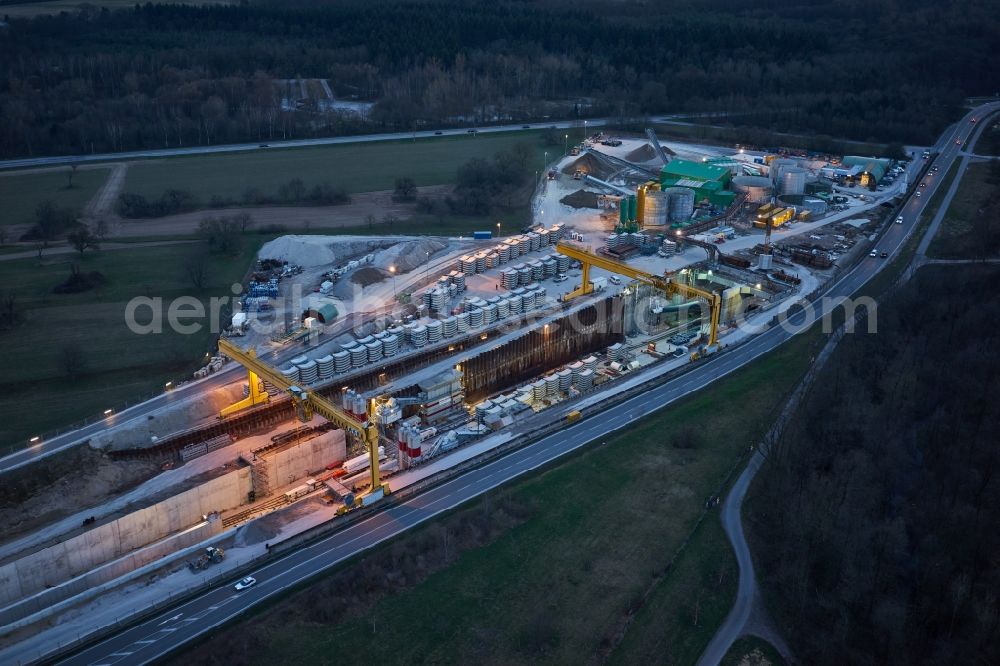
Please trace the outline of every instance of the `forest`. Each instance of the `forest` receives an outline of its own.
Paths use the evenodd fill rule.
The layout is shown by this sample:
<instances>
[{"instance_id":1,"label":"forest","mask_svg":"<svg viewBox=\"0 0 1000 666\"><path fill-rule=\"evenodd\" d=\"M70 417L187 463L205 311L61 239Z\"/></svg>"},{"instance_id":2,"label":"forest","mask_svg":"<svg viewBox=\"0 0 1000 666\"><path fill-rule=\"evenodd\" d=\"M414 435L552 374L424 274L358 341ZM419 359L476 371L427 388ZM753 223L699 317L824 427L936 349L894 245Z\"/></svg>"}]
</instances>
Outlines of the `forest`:
<instances>
[{"instance_id":1,"label":"forest","mask_svg":"<svg viewBox=\"0 0 1000 666\"><path fill-rule=\"evenodd\" d=\"M684 3L616 3L508 0L486 4L467 0L251 0L229 6L140 5L115 11L87 6L81 11L31 19L7 19L0 36L0 157L76 154L476 124L498 121L536 121L577 116L633 119L664 112L721 112L757 126L876 142L929 142L956 114L966 94L993 94L999 86L989 56L1000 51L999 15L991 0L958 0L954 2L878 0L694 0ZM362 115L332 112L314 103L283 105L276 81L298 77L327 79L336 98L375 103Z\"/></svg>"},{"instance_id":2,"label":"forest","mask_svg":"<svg viewBox=\"0 0 1000 666\"><path fill-rule=\"evenodd\" d=\"M996 446L1000 425L1000 348L996 324L1000 311L995 291L1000 272L994 265L926 266L877 311L877 334L846 334L757 478L747 517L754 556L768 604L801 664L1000 664L1000 531L1000 449Z\"/></svg>"}]
</instances>

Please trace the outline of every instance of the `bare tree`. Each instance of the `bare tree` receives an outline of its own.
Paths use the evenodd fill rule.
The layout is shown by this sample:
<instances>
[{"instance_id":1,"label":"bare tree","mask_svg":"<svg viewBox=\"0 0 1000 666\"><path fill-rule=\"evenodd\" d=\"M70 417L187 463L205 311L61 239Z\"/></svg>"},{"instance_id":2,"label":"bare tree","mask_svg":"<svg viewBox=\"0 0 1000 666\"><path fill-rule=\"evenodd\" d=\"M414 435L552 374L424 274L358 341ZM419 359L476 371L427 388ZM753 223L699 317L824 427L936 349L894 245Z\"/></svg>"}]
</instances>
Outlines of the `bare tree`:
<instances>
[{"instance_id":1,"label":"bare tree","mask_svg":"<svg viewBox=\"0 0 1000 666\"><path fill-rule=\"evenodd\" d=\"M101 241L105 240L109 232L109 226L106 220L102 217L97 220L95 224L95 228L94 233L97 238Z\"/></svg>"},{"instance_id":2,"label":"bare tree","mask_svg":"<svg viewBox=\"0 0 1000 666\"><path fill-rule=\"evenodd\" d=\"M253 225L254 221L252 215L244 210L233 215L233 219L239 226L241 233L245 234Z\"/></svg>"},{"instance_id":3,"label":"bare tree","mask_svg":"<svg viewBox=\"0 0 1000 666\"><path fill-rule=\"evenodd\" d=\"M370 213L365 217L365 221L370 231L373 228L376 222L376 216Z\"/></svg>"},{"instance_id":4,"label":"bare tree","mask_svg":"<svg viewBox=\"0 0 1000 666\"><path fill-rule=\"evenodd\" d=\"M92 234L89 228L85 224L81 226L67 235L67 239L76 250L82 255L86 249L99 249L99 245L98 238Z\"/></svg>"},{"instance_id":5,"label":"bare tree","mask_svg":"<svg viewBox=\"0 0 1000 666\"><path fill-rule=\"evenodd\" d=\"M86 369L86 360L82 348L76 343L69 343L61 349L59 356L59 365L64 374L71 379L75 379L84 373Z\"/></svg>"},{"instance_id":6,"label":"bare tree","mask_svg":"<svg viewBox=\"0 0 1000 666\"><path fill-rule=\"evenodd\" d=\"M205 289L209 279L209 266L206 254L198 252L189 257L185 263L185 273L189 281L195 289L201 291Z\"/></svg>"}]
</instances>

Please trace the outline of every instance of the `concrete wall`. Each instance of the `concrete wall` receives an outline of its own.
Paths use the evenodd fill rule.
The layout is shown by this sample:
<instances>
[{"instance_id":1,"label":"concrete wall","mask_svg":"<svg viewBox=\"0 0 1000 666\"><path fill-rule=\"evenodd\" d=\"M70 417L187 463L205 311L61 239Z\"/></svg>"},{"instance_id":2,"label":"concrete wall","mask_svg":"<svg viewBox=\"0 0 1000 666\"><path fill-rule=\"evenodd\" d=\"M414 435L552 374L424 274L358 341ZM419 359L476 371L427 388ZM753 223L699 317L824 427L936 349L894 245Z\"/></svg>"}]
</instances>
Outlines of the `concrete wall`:
<instances>
[{"instance_id":1,"label":"concrete wall","mask_svg":"<svg viewBox=\"0 0 1000 666\"><path fill-rule=\"evenodd\" d=\"M65 582L25 597L12 604L0 609L0 626L5 626L71 598L126 575L153 562L160 562L181 550L198 544L223 532L223 522L220 517L209 521L203 521L194 527L156 542L113 561L108 562Z\"/></svg>"},{"instance_id":2,"label":"concrete wall","mask_svg":"<svg viewBox=\"0 0 1000 666\"><path fill-rule=\"evenodd\" d=\"M136 511L114 521L0 567L0 606L5 606L43 590L48 586L55 586L101 565L201 522L203 515L236 507L246 503L251 487L250 468L242 468L224 475L147 508ZM130 570L126 564L123 571Z\"/></svg>"},{"instance_id":3,"label":"concrete wall","mask_svg":"<svg viewBox=\"0 0 1000 666\"><path fill-rule=\"evenodd\" d=\"M272 492L276 489L308 476L310 472L321 470L331 462L346 460L346 439L344 431L339 429L326 432L312 439L266 457L268 479Z\"/></svg>"}]
</instances>

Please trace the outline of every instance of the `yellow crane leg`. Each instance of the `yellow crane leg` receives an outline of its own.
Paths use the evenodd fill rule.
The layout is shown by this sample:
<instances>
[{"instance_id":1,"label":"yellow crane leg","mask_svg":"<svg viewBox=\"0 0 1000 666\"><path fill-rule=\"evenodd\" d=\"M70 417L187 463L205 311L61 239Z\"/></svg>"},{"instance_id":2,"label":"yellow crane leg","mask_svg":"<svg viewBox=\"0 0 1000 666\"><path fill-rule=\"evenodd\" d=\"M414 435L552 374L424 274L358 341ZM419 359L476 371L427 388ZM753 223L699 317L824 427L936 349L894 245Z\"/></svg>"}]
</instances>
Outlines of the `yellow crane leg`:
<instances>
[{"instance_id":1,"label":"yellow crane leg","mask_svg":"<svg viewBox=\"0 0 1000 666\"><path fill-rule=\"evenodd\" d=\"M248 370L248 375L249 393L247 397L221 410L220 416L224 417L245 409L261 404L266 404L269 400L269 396L263 389L262 383L258 376L252 371Z\"/></svg>"},{"instance_id":2,"label":"yellow crane leg","mask_svg":"<svg viewBox=\"0 0 1000 666\"><path fill-rule=\"evenodd\" d=\"M592 286L589 277L590 264L587 261L582 262L582 275L580 287L564 295L564 301L568 301L579 296L587 294L592 292Z\"/></svg>"}]
</instances>

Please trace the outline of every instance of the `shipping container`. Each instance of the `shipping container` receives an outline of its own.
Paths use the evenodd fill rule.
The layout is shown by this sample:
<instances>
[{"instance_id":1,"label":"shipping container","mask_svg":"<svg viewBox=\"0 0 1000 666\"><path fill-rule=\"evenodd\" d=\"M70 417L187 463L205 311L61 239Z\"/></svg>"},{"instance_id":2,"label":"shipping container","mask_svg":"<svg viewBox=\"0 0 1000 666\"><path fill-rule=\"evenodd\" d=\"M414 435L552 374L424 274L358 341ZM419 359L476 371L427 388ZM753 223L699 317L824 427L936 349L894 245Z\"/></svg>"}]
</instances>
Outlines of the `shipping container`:
<instances>
[{"instance_id":1,"label":"shipping container","mask_svg":"<svg viewBox=\"0 0 1000 666\"><path fill-rule=\"evenodd\" d=\"M487 240L492 239L492 232L487 230L488 231L473 231L473 239L480 240Z\"/></svg>"}]
</instances>

